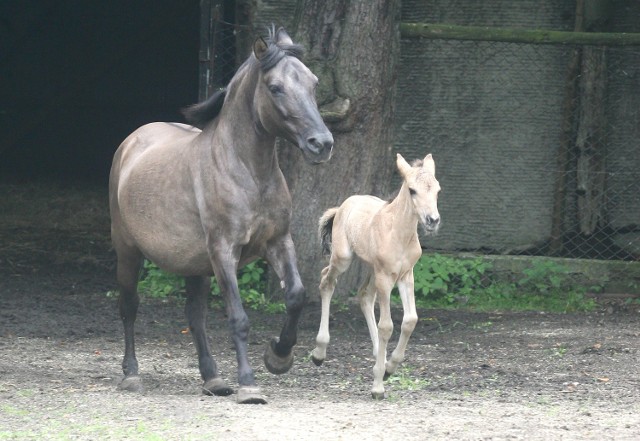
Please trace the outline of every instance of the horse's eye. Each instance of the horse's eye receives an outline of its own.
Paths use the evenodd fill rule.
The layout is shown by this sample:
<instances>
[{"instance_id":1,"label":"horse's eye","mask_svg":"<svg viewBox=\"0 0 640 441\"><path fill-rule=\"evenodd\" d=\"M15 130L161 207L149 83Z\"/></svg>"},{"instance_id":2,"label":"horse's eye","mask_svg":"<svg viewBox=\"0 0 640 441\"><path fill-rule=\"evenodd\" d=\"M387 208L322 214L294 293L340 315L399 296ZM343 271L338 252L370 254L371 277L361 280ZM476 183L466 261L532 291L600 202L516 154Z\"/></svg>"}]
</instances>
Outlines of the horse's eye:
<instances>
[{"instance_id":1,"label":"horse's eye","mask_svg":"<svg viewBox=\"0 0 640 441\"><path fill-rule=\"evenodd\" d=\"M284 91L283 87L279 85L271 85L269 86L268 87L270 92L275 95L280 94L282 94Z\"/></svg>"},{"instance_id":2,"label":"horse's eye","mask_svg":"<svg viewBox=\"0 0 640 441\"><path fill-rule=\"evenodd\" d=\"M411 196L417 195L415 194L417 193L415 189L411 188L409 188L409 192Z\"/></svg>"}]
</instances>

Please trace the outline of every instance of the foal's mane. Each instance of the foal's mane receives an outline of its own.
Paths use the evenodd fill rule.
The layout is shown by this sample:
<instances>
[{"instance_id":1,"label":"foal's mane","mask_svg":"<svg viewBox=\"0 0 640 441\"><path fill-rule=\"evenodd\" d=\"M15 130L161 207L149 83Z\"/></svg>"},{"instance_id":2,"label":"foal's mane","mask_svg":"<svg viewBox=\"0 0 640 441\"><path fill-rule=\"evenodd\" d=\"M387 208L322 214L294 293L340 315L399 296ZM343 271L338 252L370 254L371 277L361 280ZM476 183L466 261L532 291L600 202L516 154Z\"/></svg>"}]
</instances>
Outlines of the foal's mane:
<instances>
[{"instance_id":1,"label":"foal's mane","mask_svg":"<svg viewBox=\"0 0 640 441\"><path fill-rule=\"evenodd\" d=\"M303 46L295 43L290 44L282 43L278 43L278 37L281 32L285 32L283 28L279 28L277 31L273 25L268 30L268 37L265 41L267 48L259 61L253 53L247 59L238 69L236 73L230 81L228 86L217 91L210 97L204 101L184 108L181 111L188 123L198 128L202 129L219 115L227 95L232 95L238 84L240 78L246 75L253 70L254 66L259 65L262 72L266 72L274 67L286 56L292 56L298 59L302 59L304 52Z\"/></svg>"},{"instance_id":2,"label":"foal's mane","mask_svg":"<svg viewBox=\"0 0 640 441\"><path fill-rule=\"evenodd\" d=\"M416 159L412 161L410 165L414 168L421 168L424 164L424 160L422 159ZM393 201L398 195L400 191L401 188L397 188L392 194L385 199L385 202L389 203Z\"/></svg>"}]
</instances>

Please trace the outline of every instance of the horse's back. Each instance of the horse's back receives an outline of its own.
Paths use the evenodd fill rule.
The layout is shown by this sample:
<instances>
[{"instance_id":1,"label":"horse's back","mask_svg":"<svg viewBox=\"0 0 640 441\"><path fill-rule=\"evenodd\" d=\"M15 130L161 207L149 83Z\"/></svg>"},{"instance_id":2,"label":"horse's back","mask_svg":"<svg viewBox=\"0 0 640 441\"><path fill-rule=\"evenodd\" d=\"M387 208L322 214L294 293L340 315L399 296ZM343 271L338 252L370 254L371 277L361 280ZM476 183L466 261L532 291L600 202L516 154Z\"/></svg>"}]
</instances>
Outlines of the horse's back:
<instances>
[{"instance_id":1,"label":"horse's back","mask_svg":"<svg viewBox=\"0 0 640 441\"><path fill-rule=\"evenodd\" d=\"M202 131L186 124L176 123L155 122L141 126L129 135L120 145L114 157L112 168L121 169L131 163L135 162L138 157L147 150L155 148L171 151L172 149L178 156L184 147L194 139Z\"/></svg>"}]
</instances>

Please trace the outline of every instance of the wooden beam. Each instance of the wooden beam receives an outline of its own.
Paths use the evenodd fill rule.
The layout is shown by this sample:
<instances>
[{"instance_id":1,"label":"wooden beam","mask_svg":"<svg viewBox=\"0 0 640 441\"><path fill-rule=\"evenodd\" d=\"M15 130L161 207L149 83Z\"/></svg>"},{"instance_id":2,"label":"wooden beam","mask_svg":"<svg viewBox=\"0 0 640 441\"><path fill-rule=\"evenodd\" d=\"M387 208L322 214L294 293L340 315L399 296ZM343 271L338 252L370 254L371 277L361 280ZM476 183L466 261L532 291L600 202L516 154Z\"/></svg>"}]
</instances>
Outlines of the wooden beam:
<instances>
[{"instance_id":1,"label":"wooden beam","mask_svg":"<svg viewBox=\"0 0 640 441\"><path fill-rule=\"evenodd\" d=\"M590 32L577 32L490 27L419 23L400 23L401 37L407 38L447 39L460 40L489 41L538 44L561 44L584 45L631 46L640 45L640 33L612 33Z\"/></svg>"}]
</instances>

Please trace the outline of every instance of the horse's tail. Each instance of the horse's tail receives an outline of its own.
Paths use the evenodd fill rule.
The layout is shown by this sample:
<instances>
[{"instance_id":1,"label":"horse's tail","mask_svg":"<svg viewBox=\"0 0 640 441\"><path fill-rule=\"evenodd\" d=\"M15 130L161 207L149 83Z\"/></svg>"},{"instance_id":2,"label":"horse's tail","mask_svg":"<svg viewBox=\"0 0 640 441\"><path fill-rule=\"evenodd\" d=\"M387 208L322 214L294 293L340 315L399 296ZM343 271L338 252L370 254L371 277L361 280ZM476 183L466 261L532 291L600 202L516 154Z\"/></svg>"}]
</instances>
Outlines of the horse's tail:
<instances>
[{"instance_id":1,"label":"horse's tail","mask_svg":"<svg viewBox=\"0 0 640 441\"><path fill-rule=\"evenodd\" d=\"M226 96L226 89L219 89L206 100L202 102L182 108L181 111L188 123L200 129L204 129L207 123L216 118L220 112Z\"/></svg>"},{"instance_id":2,"label":"horse's tail","mask_svg":"<svg viewBox=\"0 0 640 441\"><path fill-rule=\"evenodd\" d=\"M321 217L319 221L319 235L321 243L323 256L331 256L332 240L332 232L333 222L336 214L338 210L338 207L334 207L325 211Z\"/></svg>"}]
</instances>

